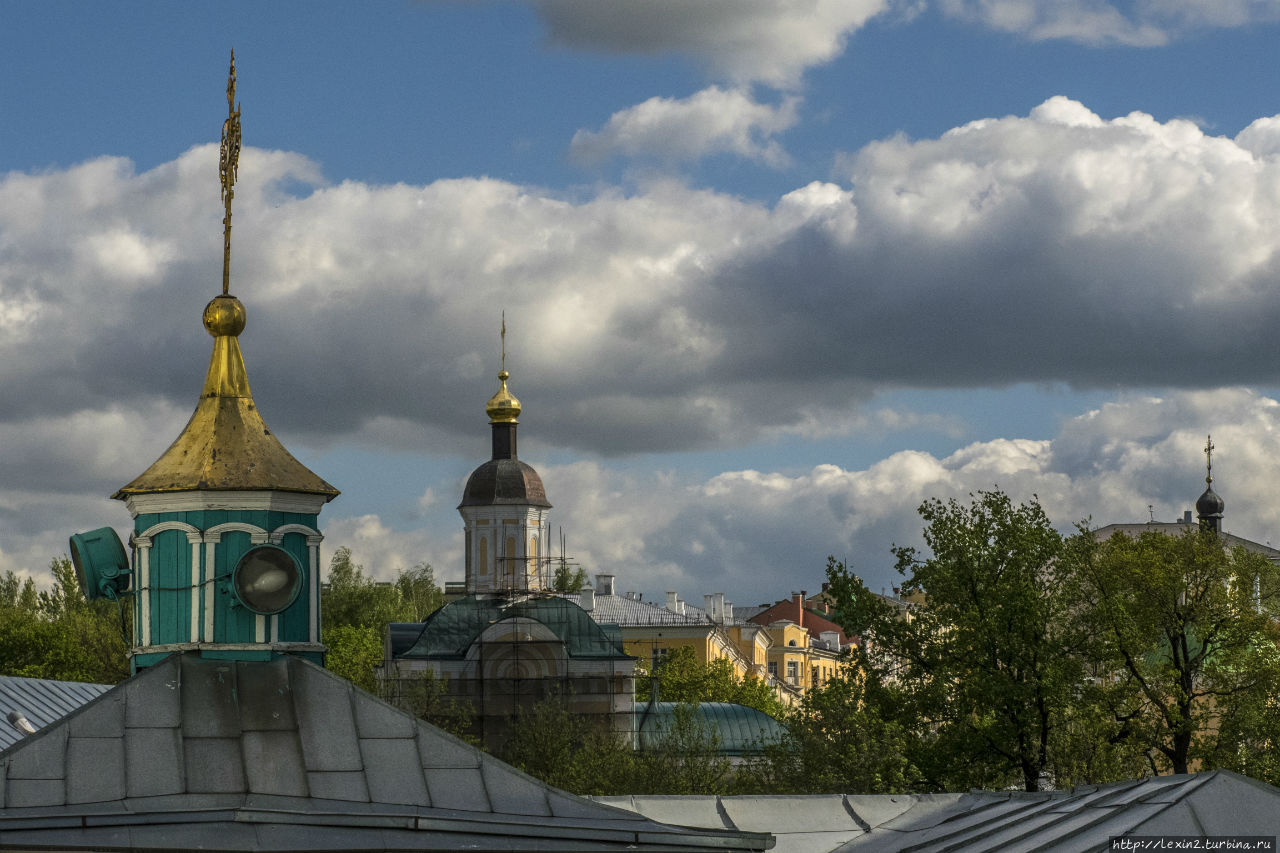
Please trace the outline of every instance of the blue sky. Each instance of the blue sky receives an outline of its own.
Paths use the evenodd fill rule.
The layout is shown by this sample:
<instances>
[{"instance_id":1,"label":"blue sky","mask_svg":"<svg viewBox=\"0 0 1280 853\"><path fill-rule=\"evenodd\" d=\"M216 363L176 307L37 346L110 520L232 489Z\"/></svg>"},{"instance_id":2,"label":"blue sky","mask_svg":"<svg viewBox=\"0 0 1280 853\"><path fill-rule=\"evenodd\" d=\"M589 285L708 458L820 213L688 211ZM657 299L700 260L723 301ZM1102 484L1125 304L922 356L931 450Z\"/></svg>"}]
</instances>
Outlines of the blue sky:
<instances>
[{"instance_id":1,"label":"blue sky","mask_svg":"<svg viewBox=\"0 0 1280 853\"><path fill-rule=\"evenodd\" d=\"M236 48L246 151L237 188L232 289L247 305L250 326L241 339L259 408L292 452L344 492L324 513L327 549L345 544L378 577L427 559L445 580L461 577L461 522L454 510L464 477L488 455L484 402L496 387L499 311L507 310L511 388L524 403L520 455L540 469L573 558L651 596L719 592L751 604L818 587L828 553L849 559L874 588L895 583L889 545L919 543L917 504L995 486L1041 501L1060 525L1178 517L1203 488L1203 435L1215 434L1215 473L1232 532L1266 542L1280 529L1280 352L1275 345L1280 267L1280 2L1260 0L1134 2L997 0L551 0L388 3L5 3L0 108L0 567L39 576L72 531L128 522L122 506L105 498L162 453L192 410L210 348L197 316L219 285L221 232L216 167L228 49Z\"/></svg>"}]
</instances>

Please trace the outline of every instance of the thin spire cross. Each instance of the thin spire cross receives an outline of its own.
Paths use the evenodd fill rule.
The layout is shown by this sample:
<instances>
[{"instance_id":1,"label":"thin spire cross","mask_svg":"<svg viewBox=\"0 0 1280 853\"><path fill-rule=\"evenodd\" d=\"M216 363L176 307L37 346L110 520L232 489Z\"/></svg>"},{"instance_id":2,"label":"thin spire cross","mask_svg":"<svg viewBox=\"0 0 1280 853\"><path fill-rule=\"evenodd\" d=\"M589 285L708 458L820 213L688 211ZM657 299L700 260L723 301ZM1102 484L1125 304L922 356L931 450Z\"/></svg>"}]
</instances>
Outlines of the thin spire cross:
<instances>
[{"instance_id":1,"label":"thin spire cross","mask_svg":"<svg viewBox=\"0 0 1280 853\"><path fill-rule=\"evenodd\" d=\"M241 126L239 105L236 101L236 76L234 51L232 49L227 87L228 117L223 123L219 166L222 197L225 205L224 226L224 258L222 284L223 295L229 295L229 267L230 261L232 202L238 170L238 160L241 148Z\"/></svg>"},{"instance_id":2,"label":"thin spire cross","mask_svg":"<svg viewBox=\"0 0 1280 853\"><path fill-rule=\"evenodd\" d=\"M1206 445L1204 449L1206 456L1207 471L1206 484L1212 484L1212 453L1215 448L1211 440L1211 434L1207 438Z\"/></svg>"},{"instance_id":3,"label":"thin spire cross","mask_svg":"<svg viewBox=\"0 0 1280 853\"><path fill-rule=\"evenodd\" d=\"M505 336L506 332L505 323L505 309L502 313L502 317L500 337L501 341L501 371L505 373Z\"/></svg>"}]
</instances>

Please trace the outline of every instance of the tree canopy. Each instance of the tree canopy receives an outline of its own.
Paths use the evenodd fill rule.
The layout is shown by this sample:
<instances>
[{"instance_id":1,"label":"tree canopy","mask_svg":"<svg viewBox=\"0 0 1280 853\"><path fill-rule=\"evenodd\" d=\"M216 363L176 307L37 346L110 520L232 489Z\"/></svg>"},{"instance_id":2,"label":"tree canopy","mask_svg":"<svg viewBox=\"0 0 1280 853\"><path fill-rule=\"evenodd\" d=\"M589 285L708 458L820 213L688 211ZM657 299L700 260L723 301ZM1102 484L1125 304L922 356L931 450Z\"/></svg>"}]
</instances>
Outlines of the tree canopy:
<instances>
[{"instance_id":1,"label":"tree canopy","mask_svg":"<svg viewBox=\"0 0 1280 853\"><path fill-rule=\"evenodd\" d=\"M1148 530L1135 537L1119 533L1100 543L1086 530L1073 539L1070 558L1063 563L1072 570L1074 614L1086 626L1094 642L1091 662L1103 688L1102 697L1150 751L1153 770L1186 774L1195 763L1202 767L1229 767L1274 779L1278 728L1273 721L1280 698L1280 631L1275 620L1280 602L1280 565L1239 545L1228 548L1216 531L1192 528L1179 537Z\"/></svg>"},{"instance_id":2,"label":"tree canopy","mask_svg":"<svg viewBox=\"0 0 1280 853\"><path fill-rule=\"evenodd\" d=\"M649 702L653 683L657 682L660 701L696 704L703 702L727 702L753 707L777 718L783 715L785 708L772 688L763 681L750 675L739 676L728 660L718 658L704 664L698 661L693 649L688 647L677 647L664 657L658 665L650 671L644 660L638 661L636 671L636 702Z\"/></svg>"},{"instance_id":3,"label":"tree canopy","mask_svg":"<svg viewBox=\"0 0 1280 853\"><path fill-rule=\"evenodd\" d=\"M980 492L967 504L929 500L920 506L928 557L911 548L894 548L898 571L904 575L903 595L927 595L927 605L913 610L910 619L868 591L840 563L830 565L831 587L840 604L846 629L866 638L877 655L867 660L883 680L893 679L927 746L912 762L930 784L937 787L1003 786L1011 772L1028 791L1039 790L1050 770L1055 731L1063 725L1074 687L1081 679L1081 665L1059 575L1063 541L1036 500L1016 505L1001 491Z\"/></svg>"},{"instance_id":4,"label":"tree canopy","mask_svg":"<svg viewBox=\"0 0 1280 853\"><path fill-rule=\"evenodd\" d=\"M54 585L49 590L38 591L31 578L21 579L11 570L0 575L0 674L60 680L115 684L129 675L127 654L132 638L132 609L128 605L104 600L85 601L70 560L60 556L49 563Z\"/></svg>"},{"instance_id":5,"label":"tree canopy","mask_svg":"<svg viewBox=\"0 0 1280 853\"><path fill-rule=\"evenodd\" d=\"M331 559L326 586L321 595L322 640L329 648L326 667L370 692L376 692L374 670L383 660L383 634L389 622L419 622L443 604L443 593L436 581L432 567L425 562L401 572L394 582L380 583L366 575L363 567L352 560L350 549L344 546L337 549Z\"/></svg>"},{"instance_id":6,"label":"tree canopy","mask_svg":"<svg viewBox=\"0 0 1280 853\"><path fill-rule=\"evenodd\" d=\"M1101 541L1082 523L1072 537L1060 537L1036 500L1017 505L999 491L971 495L970 503L927 501L920 507L927 553L895 548L905 598L921 602L907 608L870 593L844 564L829 561L830 588L844 629L867 640L857 654L863 679L857 701L865 738L902 751L904 776L886 773L878 783L891 790L898 781L918 790L960 790L971 786L999 788L1015 782L1027 789L1083 782L1105 782L1147 774L1227 767L1270 782L1280 779L1280 629L1280 568L1265 555L1229 545L1219 533L1190 526L1171 534L1157 529ZM816 693L796 720L798 745L842 726L849 709Z\"/></svg>"}]
</instances>

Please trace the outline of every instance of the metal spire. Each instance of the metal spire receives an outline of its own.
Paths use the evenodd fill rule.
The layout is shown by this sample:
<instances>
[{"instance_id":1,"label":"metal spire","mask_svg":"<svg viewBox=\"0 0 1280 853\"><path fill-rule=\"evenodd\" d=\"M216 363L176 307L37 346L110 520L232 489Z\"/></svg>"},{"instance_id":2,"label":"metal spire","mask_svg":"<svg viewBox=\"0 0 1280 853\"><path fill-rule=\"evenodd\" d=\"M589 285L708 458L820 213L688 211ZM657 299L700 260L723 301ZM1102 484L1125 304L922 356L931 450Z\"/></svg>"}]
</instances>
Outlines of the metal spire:
<instances>
[{"instance_id":1,"label":"metal spire","mask_svg":"<svg viewBox=\"0 0 1280 853\"><path fill-rule=\"evenodd\" d=\"M1211 435L1209 435L1204 450L1206 455L1207 469L1206 483L1211 485L1213 481L1212 474L1212 453L1215 448L1211 440Z\"/></svg>"},{"instance_id":2,"label":"metal spire","mask_svg":"<svg viewBox=\"0 0 1280 853\"><path fill-rule=\"evenodd\" d=\"M238 170L238 160L241 148L241 128L239 104L235 101L236 89L236 76L234 51L232 49L227 87L228 117L223 123L219 167L222 198L225 204L224 227L224 249L222 287L223 295L229 295L229 272L231 237L232 202Z\"/></svg>"}]
</instances>

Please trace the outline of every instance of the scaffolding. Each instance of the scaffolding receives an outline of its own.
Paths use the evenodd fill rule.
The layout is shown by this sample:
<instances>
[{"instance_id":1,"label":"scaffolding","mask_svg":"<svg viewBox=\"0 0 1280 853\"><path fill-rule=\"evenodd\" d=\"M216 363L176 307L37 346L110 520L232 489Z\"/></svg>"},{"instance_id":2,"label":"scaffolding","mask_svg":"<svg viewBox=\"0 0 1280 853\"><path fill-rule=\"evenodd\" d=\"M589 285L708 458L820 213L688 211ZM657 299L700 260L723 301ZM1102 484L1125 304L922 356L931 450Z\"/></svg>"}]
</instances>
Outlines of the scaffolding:
<instances>
[{"instance_id":1,"label":"scaffolding","mask_svg":"<svg viewBox=\"0 0 1280 853\"><path fill-rule=\"evenodd\" d=\"M500 592L467 596L446 604L422 622L416 636L407 638L406 626L393 626L381 684L382 698L459 734L472 736L494 750L501 748L516 717L553 698L575 715L597 718L600 726L630 739L635 688L633 672L635 660L624 652L619 628L599 625L577 604L553 593L508 589Z\"/></svg>"}]
</instances>

